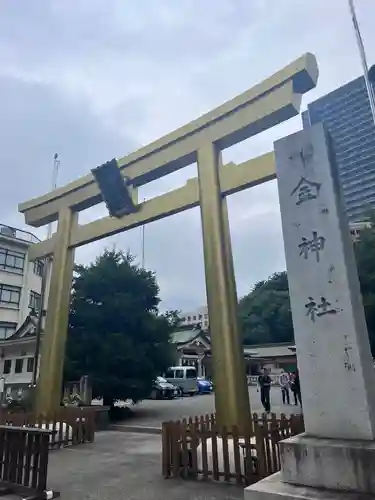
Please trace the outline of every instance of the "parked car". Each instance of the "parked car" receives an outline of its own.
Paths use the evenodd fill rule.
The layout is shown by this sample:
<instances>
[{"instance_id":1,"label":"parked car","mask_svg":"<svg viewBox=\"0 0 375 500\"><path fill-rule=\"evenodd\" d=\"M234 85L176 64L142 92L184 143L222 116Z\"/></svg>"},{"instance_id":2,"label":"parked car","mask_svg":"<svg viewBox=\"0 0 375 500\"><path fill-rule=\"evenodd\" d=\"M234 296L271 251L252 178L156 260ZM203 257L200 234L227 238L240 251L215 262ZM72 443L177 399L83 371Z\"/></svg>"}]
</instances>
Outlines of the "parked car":
<instances>
[{"instance_id":1,"label":"parked car","mask_svg":"<svg viewBox=\"0 0 375 500\"><path fill-rule=\"evenodd\" d=\"M197 372L195 368L191 366L175 366L168 369L165 375L166 380L178 387L181 395L182 396L186 394L192 396L198 393L197 378Z\"/></svg>"},{"instance_id":2,"label":"parked car","mask_svg":"<svg viewBox=\"0 0 375 500\"><path fill-rule=\"evenodd\" d=\"M151 399L172 399L179 395L179 388L172 384L167 381L164 377L158 376L155 381L151 393Z\"/></svg>"},{"instance_id":3,"label":"parked car","mask_svg":"<svg viewBox=\"0 0 375 500\"><path fill-rule=\"evenodd\" d=\"M198 391L199 394L207 394L212 393L213 389L213 385L211 381L207 380L203 377L198 377L197 381Z\"/></svg>"}]
</instances>

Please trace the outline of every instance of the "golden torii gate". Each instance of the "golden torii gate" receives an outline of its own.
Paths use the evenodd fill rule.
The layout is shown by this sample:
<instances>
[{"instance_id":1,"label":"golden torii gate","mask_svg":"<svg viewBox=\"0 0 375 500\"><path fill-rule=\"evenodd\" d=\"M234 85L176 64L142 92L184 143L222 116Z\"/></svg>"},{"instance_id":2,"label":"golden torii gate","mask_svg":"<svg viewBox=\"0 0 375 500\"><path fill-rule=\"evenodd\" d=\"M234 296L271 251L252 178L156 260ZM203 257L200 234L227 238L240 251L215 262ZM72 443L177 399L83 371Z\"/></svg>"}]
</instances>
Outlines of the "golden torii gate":
<instances>
[{"instance_id":1,"label":"golden torii gate","mask_svg":"<svg viewBox=\"0 0 375 500\"><path fill-rule=\"evenodd\" d=\"M122 175L130 180L134 189L195 162L198 164L198 178L190 179L185 186L139 204L137 212L118 219L106 217L84 225L78 225L78 213L101 202L101 195L92 173L42 196L20 204L19 211L24 214L26 223L34 227L40 227L58 220L57 232L49 239L29 248L29 257L31 261L53 255L53 260L45 330L42 346L40 373L37 385L36 412L46 417L54 414L60 403L64 357L75 248L100 239L183 211L199 205L201 210L207 299L212 342L217 421L226 425L238 425L241 430L247 428L250 420L250 406L245 374L243 354L236 313L237 301L226 200L228 195L275 178L275 169L273 151L240 164L221 165L221 151L298 114L303 94L316 86L318 69L315 57L307 53L259 84L197 119L156 141L117 161Z\"/></svg>"}]
</instances>

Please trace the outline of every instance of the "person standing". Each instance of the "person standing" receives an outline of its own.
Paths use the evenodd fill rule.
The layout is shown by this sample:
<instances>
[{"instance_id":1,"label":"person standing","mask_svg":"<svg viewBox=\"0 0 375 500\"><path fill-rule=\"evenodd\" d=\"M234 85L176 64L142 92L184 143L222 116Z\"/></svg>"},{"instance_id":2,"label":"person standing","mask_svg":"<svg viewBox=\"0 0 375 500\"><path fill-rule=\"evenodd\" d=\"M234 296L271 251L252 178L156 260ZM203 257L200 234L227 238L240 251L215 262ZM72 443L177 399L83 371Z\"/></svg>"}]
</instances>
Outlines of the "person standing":
<instances>
[{"instance_id":1,"label":"person standing","mask_svg":"<svg viewBox=\"0 0 375 500\"><path fill-rule=\"evenodd\" d=\"M282 403L285 404L287 403L289 406L290 402L290 396L289 392L290 384L290 378L288 373L283 370L282 371L279 378L279 382L281 389L282 399Z\"/></svg>"},{"instance_id":2,"label":"person standing","mask_svg":"<svg viewBox=\"0 0 375 500\"><path fill-rule=\"evenodd\" d=\"M270 377L266 368L263 368L263 372L258 378L258 386L260 390L261 402L263 406L266 413L270 413L271 409L270 398L270 392L272 380Z\"/></svg>"},{"instance_id":3,"label":"person standing","mask_svg":"<svg viewBox=\"0 0 375 500\"><path fill-rule=\"evenodd\" d=\"M301 393L300 382L298 370L297 371L293 373L292 384L291 386L294 397L294 404L296 407L299 403L302 407Z\"/></svg>"},{"instance_id":4,"label":"person standing","mask_svg":"<svg viewBox=\"0 0 375 500\"><path fill-rule=\"evenodd\" d=\"M289 373L290 384L290 388L295 400L295 388L294 386L295 372L290 372L292 373Z\"/></svg>"}]
</instances>

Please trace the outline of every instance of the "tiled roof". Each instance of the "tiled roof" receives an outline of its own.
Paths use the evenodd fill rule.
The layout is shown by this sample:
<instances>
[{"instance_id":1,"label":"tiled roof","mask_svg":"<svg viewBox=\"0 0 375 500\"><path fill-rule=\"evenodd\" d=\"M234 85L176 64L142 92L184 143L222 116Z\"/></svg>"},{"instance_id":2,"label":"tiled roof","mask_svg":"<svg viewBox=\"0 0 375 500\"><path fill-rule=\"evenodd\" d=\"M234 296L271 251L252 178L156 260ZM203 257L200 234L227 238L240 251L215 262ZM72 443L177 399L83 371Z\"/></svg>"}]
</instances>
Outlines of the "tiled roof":
<instances>
[{"instance_id":1,"label":"tiled roof","mask_svg":"<svg viewBox=\"0 0 375 500\"><path fill-rule=\"evenodd\" d=\"M11 336L6 339L0 341L0 345L5 345L8 343L13 343L18 341L31 340L35 339L36 337L37 318L29 314L24 321L16 331Z\"/></svg>"},{"instance_id":2,"label":"tiled roof","mask_svg":"<svg viewBox=\"0 0 375 500\"><path fill-rule=\"evenodd\" d=\"M199 335L202 332L196 331L198 330L194 330L190 329L182 330L177 331L172 334L171 338L171 342L177 344L181 344L186 343L190 341Z\"/></svg>"},{"instance_id":3,"label":"tiled roof","mask_svg":"<svg viewBox=\"0 0 375 500\"><path fill-rule=\"evenodd\" d=\"M290 343L279 343L281 344L260 345L244 346L244 355L252 358L262 358L290 356L295 354L295 345ZM188 329L182 329L173 333L171 337L171 342L175 344L185 344L190 342L200 336L207 344L211 345L210 337L207 333L190 328Z\"/></svg>"},{"instance_id":4,"label":"tiled roof","mask_svg":"<svg viewBox=\"0 0 375 500\"><path fill-rule=\"evenodd\" d=\"M252 346L244 346L244 353L249 356L253 358L260 358L277 357L290 356L295 353L295 348L294 344L272 344L274 345Z\"/></svg>"}]
</instances>

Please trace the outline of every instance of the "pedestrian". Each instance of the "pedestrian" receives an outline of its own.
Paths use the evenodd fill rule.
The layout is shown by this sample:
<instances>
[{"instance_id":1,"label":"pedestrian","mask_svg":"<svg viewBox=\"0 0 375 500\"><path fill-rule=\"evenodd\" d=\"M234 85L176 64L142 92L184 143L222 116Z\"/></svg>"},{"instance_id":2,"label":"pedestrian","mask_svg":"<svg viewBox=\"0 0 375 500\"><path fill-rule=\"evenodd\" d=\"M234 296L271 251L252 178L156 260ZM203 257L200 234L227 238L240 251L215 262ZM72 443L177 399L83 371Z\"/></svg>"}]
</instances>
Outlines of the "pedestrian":
<instances>
[{"instance_id":1,"label":"pedestrian","mask_svg":"<svg viewBox=\"0 0 375 500\"><path fill-rule=\"evenodd\" d=\"M302 407L301 393L300 382L298 370L295 372L293 372L292 382L291 383L291 387L294 397L294 404L296 407L299 403Z\"/></svg>"},{"instance_id":2,"label":"pedestrian","mask_svg":"<svg viewBox=\"0 0 375 500\"><path fill-rule=\"evenodd\" d=\"M285 404L287 403L289 406L290 402L290 396L289 392L290 384L290 378L288 373L283 370L282 371L279 378L279 382L281 389L282 399L282 403Z\"/></svg>"},{"instance_id":3,"label":"pedestrian","mask_svg":"<svg viewBox=\"0 0 375 500\"><path fill-rule=\"evenodd\" d=\"M296 401L295 390L295 386L294 382L295 378L295 372L291 372L289 375L290 379L290 385L291 391L293 395L294 399L294 401Z\"/></svg>"},{"instance_id":4,"label":"pedestrian","mask_svg":"<svg viewBox=\"0 0 375 500\"><path fill-rule=\"evenodd\" d=\"M266 368L263 368L263 372L258 378L258 392L260 388L260 390L261 402L263 406L266 413L270 413L271 408L270 401L270 392L272 380L270 377Z\"/></svg>"}]
</instances>

